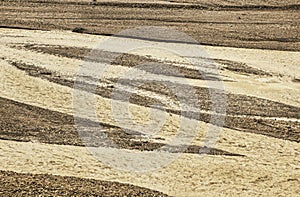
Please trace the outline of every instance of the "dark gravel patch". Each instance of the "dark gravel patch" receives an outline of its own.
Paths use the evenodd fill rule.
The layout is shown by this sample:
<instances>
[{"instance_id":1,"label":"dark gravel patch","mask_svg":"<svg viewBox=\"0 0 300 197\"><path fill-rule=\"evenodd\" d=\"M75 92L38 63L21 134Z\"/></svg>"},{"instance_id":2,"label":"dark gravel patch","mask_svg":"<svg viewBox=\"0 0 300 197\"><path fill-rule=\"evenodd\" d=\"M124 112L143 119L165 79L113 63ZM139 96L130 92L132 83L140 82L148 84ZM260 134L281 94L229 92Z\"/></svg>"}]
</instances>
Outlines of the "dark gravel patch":
<instances>
[{"instance_id":1,"label":"dark gravel patch","mask_svg":"<svg viewBox=\"0 0 300 197\"><path fill-rule=\"evenodd\" d=\"M100 50L93 50L85 48L79 47L73 47L50 45L46 45L24 44L26 45L15 46L13 47L21 48L25 48L25 49L53 55L65 57L78 59L88 61L93 61L105 63L111 63L111 65L120 65L129 67L133 67L147 63L165 63L160 68L155 70L151 69L147 69L147 67L142 67L148 72L157 74L161 74L169 76L175 76L175 74L170 71L176 69L177 72L181 74L181 75L177 77L182 77L194 79L217 80L221 80L217 77L208 77L206 73L205 79L198 70L178 67L174 65L174 62L161 62L150 57L146 57L130 54L123 54L115 52L111 52ZM212 59L208 61L219 63L219 64L223 65L219 69L232 71L234 72L251 75L268 76L272 76L272 74L266 72L249 66L243 63L228 60L216 59ZM168 68L169 65L172 69Z\"/></svg>"},{"instance_id":2,"label":"dark gravel patch","mask_svg":"<svg viewBox=\"0 0 300 197\"><path fill-rule=\"evenodd\" d=\"M130 54L123 54L114 52L110 52L101 50L95 50L91 51L90 49L77 47L47 46L40 46L31 44L27 44L23 46L15 46L19 48L23 47L26 49L35 51L64 57L80 59L86 61L91 61L104 63L108 63L111 65L119 65L129 67L134 67L138 69L143 70L149 73L158 74L168 76L179 77L183 77L192 79L207 80L221 80L216 76L210 76L206 73L200 72L196 69L185 68L175 65L174 62L162 62L153 58L136 55ZM148 65L155 64L155 69L151 66L146 66Z\"/></svg>"},{"instance_id":3,"label":"dark gravel patch","mask_svg":"<svg viewBox=\"0 0 300 197\"><path fill-rule=\"evenodd\" d=\"M257 1L247 5L247 3L223 1L203 1L195 3L190 1L193 5L177 4L140 3L128 2L84 2L76 1L72 2L63 0L57 1L28 0L20 1L2 0L0 4L1 13L0 16L0 23L2 27L15 27L20 28L49 30L53 29L72 30L76 28L84 28L81 32L95 34L110 35L115 34L123 30L135 27L148 26L160 26L178 30L191 36L197 40L200 44L223 46L283 50L299 51L300 47L299 40L299 6L295 2L281 3L273 3ZM168 36L162 35L158 39L162 41L168 40ZM178 38L173 41L180 41L182 38ZM144 39L143 34L139 38Z\"/></svg>"},{"instance_id":4,"label":"dark gravel patch","mask_svg":"<svg viewBox=\"0 0 300 197\"><path fill-rule=\"evenodd\" d=\"M267 76L271 76L273 75L265 71L251 67L244 63L236 62L228 60L216 59L213 60L216 62L222 64L222 67L219 69L223 69L238 73L249 75Z\"/></svg>"},{"instance_id":5,"label":"dark gravel patch","mask_svg":"<svg viewBox=\"0 0 300 197\"><path fill-rule=\"evenodd\" d=\"M29 105L17 102L0 97L0 139L29 142L27 141L53 144L66 145L102 147L110 147L144 151L154 151L167 145L163 143L157 143L151 142L142 137L144 135L136 131L123 130L122 128L103 123L98 123L83 119L76 118L79 122L84 123L85 131L80 133L77 130L75 124L74 117L69 115ZM198 154L203 147L199 146L185 147L171 147L171 149L162 149L165 151L172 151L176 150L180 151L185 150L186 153ZM242 156L238 154L232 153L218 149L211 148L207 153L211 155Z\"/></svg>"},{"instance_id":6,"label":"dark gravel patch","mask_svg":"<svg viewBox=\"0 0 300 197\"><path fill-rule=\"evenodd\" d=\"M300 127L300 122L269 120L264 120L263 117L282 117L299 119L300 114L299 113L300 109L297 107L256 97L226 93L218 90L199 87L193 87L197 96L199 108L204 110L211 111L212 107L211 94L215 95L215 98L221 99L220 104L225 98L226 102L226 114L233 116L226 116L224 125L218 125L247 132L261 134L282 139L300 142L300 134L298 131ZM148 81L120 80L117 82L131 85L157 93L169 96L176 101L179 95L181 101L184 100L188 102L194 99L194 95L191 95L189 91L191 88L185 85L170 83L162 84L156 81ZM208 114L196 112L194 113L187 113L175 110L163 103L158 99L154 99L149 97L136 94L132 94L129 101L136 104L149 107L150 105L161 103L166 112L187 116L188 118L197 119L208 123L219 124L219 123L212 121L212 116ZM42 78L52 82L71 87L73 88L74 82L75 81L64 79L63 75L58 77L53 73L49 74L47 70L33 66L15 62L10 63L20 69L25 70L29 75ZM99 95L111 99L113 91L119 91L119 93L127 94L126 90L114 90L114 84L106 88L98 88L84 82L76 83L76 88L91 92L93 89ZM181 90L175 97L169 88L175 86ZM246 117L234 117L234 115L246 115ZM268 122L265 124L260 124L262 120ZM263 118L258 118L254 116L260 116ZM110 82L115 83L115 79ZM118 99L124 99L123 97Z\"/></svg>"},{"instance_id":7,"label":"dark gravel patch","mask_svg":"<svg viewBox=\"0 0 300 197\"><path fill-rule=\"evenodd\" d=\"M127 196L136 196L159 197L164 197L169 196L157 191L145 188L123 183L90 179L62 176L53 175L47 174L28 174L18 173L7 171L0 171L0 195L3 196L103 196L107 197L118 196L122 197Z\"/></svg>"}]
</instances>

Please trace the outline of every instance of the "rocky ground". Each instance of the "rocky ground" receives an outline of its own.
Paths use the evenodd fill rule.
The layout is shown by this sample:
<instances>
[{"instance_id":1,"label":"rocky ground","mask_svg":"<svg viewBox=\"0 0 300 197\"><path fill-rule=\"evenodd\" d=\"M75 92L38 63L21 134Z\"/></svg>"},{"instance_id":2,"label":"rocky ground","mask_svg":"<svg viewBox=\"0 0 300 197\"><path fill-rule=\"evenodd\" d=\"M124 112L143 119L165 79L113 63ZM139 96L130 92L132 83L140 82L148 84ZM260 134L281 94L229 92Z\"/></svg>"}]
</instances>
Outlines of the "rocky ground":
<instances>
[{"instance_id":1,"label":"rocky ground","mask_svg":"<svg viewBox=\"0 0 300 197\"><path fill-rule=\"evenodd\" d=\"M71 30L75 28L83 28L82 32L102 34L115 34L122 30L134 27L143 26L162 26L179 30L186 33L196 39L201 43L211 45L255 48L285 50L291 50L295 51L299 50L299 4L292 0L286 1L272 0L262 1L249 1L235 2L222 0L206 1L160 1L156 0L148 1L128 1L124 0L112 1L107 1L99 0L95 2L87 0L59 0L51 1L35 0L15 1L5 0L1 2L1 26L29 28L34 29L56 29ZM167 37L167 35L162 35L162 39Z\"/></svg>"}]
</instances>

